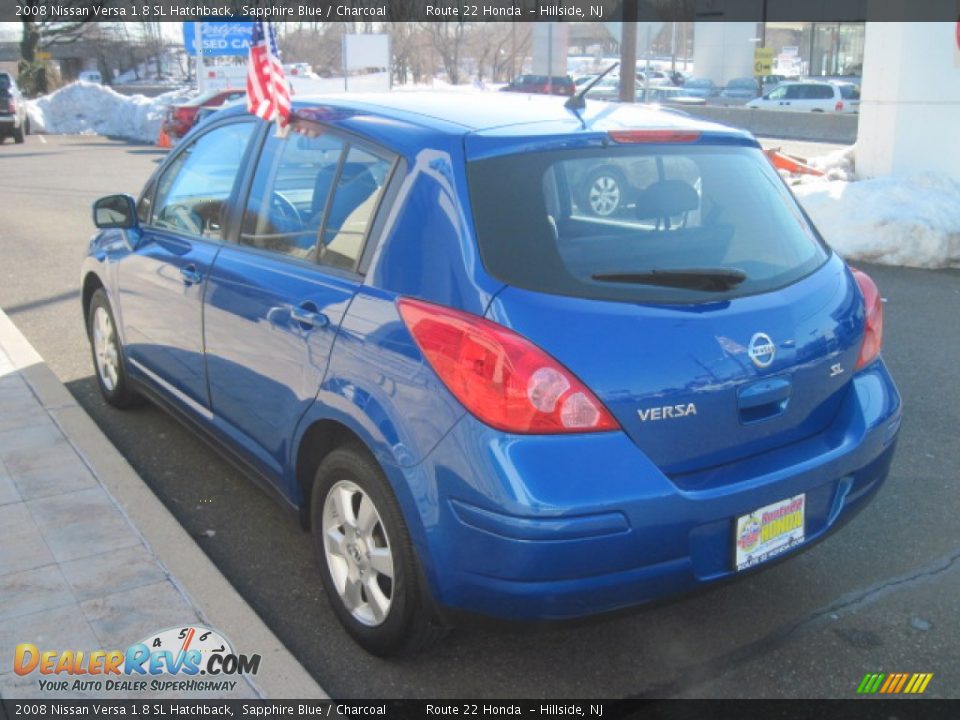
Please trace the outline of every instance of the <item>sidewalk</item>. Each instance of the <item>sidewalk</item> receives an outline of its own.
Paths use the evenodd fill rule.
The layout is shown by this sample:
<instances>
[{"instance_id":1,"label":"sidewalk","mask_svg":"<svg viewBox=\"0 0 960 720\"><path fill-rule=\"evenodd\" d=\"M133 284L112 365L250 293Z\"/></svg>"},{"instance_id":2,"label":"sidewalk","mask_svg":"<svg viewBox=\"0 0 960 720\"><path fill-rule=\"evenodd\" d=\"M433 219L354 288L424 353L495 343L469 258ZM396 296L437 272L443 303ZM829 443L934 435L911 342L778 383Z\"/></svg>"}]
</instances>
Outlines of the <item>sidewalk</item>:
<instances>
[{"instance_id":1,"label":"sidewalk","mask_svg":"<svg viewBox=\"0 0 960 720\"><path fill-rule=\"evenodd\" d=\"M0 311L0 680L0 698L57 699L85 696L107 698L159 696L157 691L143 693L59 692L41 691L38 680L132 679L125 676L15 674L13 658L16 645L30 642L42 650L67 651L122 650L167 628L200 625L222 632L237 653L262 655L259 672L254 676L231 676L237 682L233 690L215 696L231 698L327 698L322 690L226 580L85 413L11 321ZM168 693L166 697L212 697L211 693ZM162 679L202 679L181 675Z\"/></svg>"}]
</instances>

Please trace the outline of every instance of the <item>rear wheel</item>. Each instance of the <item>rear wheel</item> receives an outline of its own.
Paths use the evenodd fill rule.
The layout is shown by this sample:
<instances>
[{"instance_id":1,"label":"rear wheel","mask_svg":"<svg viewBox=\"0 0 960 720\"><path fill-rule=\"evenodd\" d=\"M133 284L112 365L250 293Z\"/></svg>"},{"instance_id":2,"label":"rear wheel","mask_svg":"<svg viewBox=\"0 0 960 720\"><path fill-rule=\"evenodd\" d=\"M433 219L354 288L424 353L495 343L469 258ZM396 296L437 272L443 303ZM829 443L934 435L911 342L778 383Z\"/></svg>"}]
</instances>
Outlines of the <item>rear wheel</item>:
<instances>
[{"instance_id":1,"label":"rear wheel","mask_svg":"<svg viewBox=\"0 0 960 720\"><path fill-rule=\"evenodd\" d=\"M24 126L22 125L14 129L13 134L14 140L16 144L21 144L25 142Z\"/></svg>"},{"instance_id":2,"label":"rear wheel","mask_svg":"<svg viewBox=\"0 0 960 720\"><path fill-rule=\"evenodd\" d=\"M123 356L114 318L105 292L102 288L95 291L91 299L88 311L88 332L98 384L102 395L109 404L119 408L127 408L139 404L141 400L139 396L131 390L125 369Z\"/></svg>"},{"instance_id":3,"label":"rear wheel","mask_svg":"<svg viewBox=\"0 0 960 720\"><path fill-rule=\"evenodd\" d=\"M420 574L417 558L398 504L379 466L366 452L352 446L332 451L321 463L317 471L311 495L311 524L325 590L337 618L354 640L372 654L384 656L421 649L441 637L444 629L435 620Z\"/></svg>"}]
</instances>

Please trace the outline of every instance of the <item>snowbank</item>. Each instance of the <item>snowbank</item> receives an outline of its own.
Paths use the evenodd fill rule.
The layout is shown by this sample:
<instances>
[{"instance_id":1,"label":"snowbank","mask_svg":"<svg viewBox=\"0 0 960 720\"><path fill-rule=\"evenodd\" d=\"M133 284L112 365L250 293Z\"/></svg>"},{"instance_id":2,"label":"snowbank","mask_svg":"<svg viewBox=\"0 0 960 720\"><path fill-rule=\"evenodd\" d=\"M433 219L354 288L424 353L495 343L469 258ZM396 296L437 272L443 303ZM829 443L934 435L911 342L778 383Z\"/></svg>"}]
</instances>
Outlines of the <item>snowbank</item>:
<instances>
[{"instance_id":1,"label":"snowbank","mask_svg":"<svg viewBox=\"0 0 960 720\"><path fill-rule=\"evenodd\" d=\"M813 167L825 173L826 180L834 180L853 181L855 177L855 145L851 145L845 148L817 158L812 158L809 163Z\"/></svg>"},{"instance_id":2,"label":"snowbank","mask_svg":"<svg viewBox=\"0 0 960 720\"><path fill-rule=\"evenodd\" d=\"M885 177L853 182L825 179L806 179L792 189L829 244L845 258L885 264L927 268L960 267L960 182L939 173L908 177ZM835 157L828 175L840 175L842 162Z\"/></svg>"},{"instance_id":3,"label":"snowbank","mask_svg":"<svg viewBox=\"0 0 960 720\"><path fill-rule=\"evenodd\" d=\"M32 131L59 134L93 134L125 138L153 143L157 138L161 122L167 105L185 100L192 94L189 90L178 90L151 98L140 95L127 96L117 93L108 87L97 84L79 81L66 86L49 95L27 102Z\"/></svg>"}]
</instances>

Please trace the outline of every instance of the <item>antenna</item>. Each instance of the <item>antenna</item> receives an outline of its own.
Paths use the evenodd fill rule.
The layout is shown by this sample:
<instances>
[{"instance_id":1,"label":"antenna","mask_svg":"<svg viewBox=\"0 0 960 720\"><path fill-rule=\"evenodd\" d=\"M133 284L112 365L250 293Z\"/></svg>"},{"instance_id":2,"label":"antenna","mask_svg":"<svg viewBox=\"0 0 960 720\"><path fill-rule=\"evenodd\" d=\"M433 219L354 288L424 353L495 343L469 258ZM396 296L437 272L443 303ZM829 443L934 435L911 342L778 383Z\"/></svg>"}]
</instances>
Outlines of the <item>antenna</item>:
<instances>
[{"instance_id":1,"label":"antenna","mask_svg":"<svg viewBox=\"0 0 960 720\"><path fill-rule=\"evenodd\" d=\"M566 101L564 105L567 108L574 111L584 109L586 105L584 97L587 92L608 74L620 64L616 62L587 84L580 90Z\"/></svg>"}]
</instances>

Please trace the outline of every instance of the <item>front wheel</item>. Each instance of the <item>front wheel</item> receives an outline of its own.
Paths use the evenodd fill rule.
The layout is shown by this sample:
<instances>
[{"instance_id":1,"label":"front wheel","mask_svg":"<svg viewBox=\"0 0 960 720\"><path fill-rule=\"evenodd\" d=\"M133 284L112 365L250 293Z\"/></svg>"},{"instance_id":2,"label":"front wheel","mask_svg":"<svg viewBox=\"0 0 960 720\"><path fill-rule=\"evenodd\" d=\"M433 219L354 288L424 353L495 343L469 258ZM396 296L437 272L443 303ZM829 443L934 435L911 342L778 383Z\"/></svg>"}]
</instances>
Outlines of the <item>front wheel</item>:
<instances>
[{"instance_id":1,"label":"front wheel","mask_svg":"<svg viewBox=\"0 0 960 720\"><path fill-rule=\"evenodd\" d=\"M337 618L354 640L372 654L383 656L419 650L435 641L444 631L434 617L419 569L416 555L398 504L380 468L369 455L353 447L336 449L324 459L317 470L311 496L311 524L324 587Z\"/></svg>"},{"instance_id":2,"label":"front wheel","mask_svg":"<svg viewBox=\"0 0 960 720\"><path fill-rule=\"evenodd\" d=\"M118 408L127 408L139 404L140 398L130 387L126 372L120 343L113 314L105 292L102 288L95 291L91 299L88 312L88 332L98 384L102 395L108 403Z\"/></svg>"}]
</instances>

